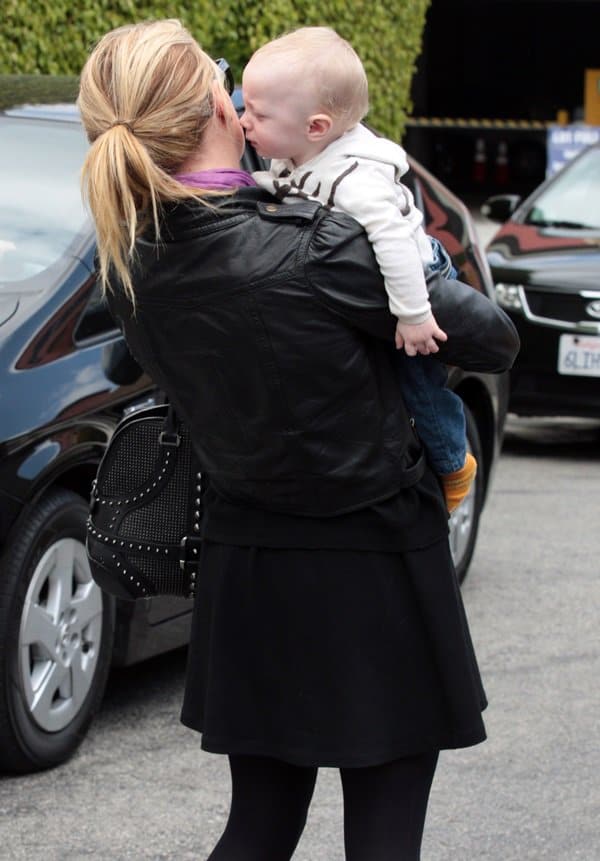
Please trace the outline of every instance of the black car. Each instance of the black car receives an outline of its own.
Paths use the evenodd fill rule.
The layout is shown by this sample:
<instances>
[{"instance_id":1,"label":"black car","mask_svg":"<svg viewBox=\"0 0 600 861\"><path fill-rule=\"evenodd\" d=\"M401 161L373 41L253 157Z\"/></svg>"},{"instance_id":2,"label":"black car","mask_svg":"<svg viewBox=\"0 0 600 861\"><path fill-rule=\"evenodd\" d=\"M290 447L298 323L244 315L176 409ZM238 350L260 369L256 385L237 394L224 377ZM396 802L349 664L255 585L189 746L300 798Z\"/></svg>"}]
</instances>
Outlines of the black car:
<instances>
[{"instance_id":1,"label":"black car","mask_svg":"<svg viewBox=\"0 0 600 861\"><path fill-rule=\"evenodd\" d=\"M94 233L80 201L78 175L87 146L73 101L77 82L39 78L32 83L3 78L0 85L0 285L0 769L24 772L54 765L66 759L82 739L101 700L110 665L128 665L188 642L191 604L181 599L146 599L129 603L112 601L92 580L85 551L87 501L100 458L119 418L129 412L157 401L162 396L131 358L105 306L94 271ZM507 378L452 372L451 380L467 406L469 442L481 466L472 492L452 518L451 541L459 576L464 577L474 548L478 522L501 441L508 394ZM412 179L415 198L426 214L428 229L446 245L462 275L474 288L493 295L491 278L465 207L443 186L414 163ZM250 150L244 160L248 170L264 167ZM20 87L13 107L9 95Z\"/></svg>"},{"instance_id":2,"label":"black car","mask_svg":"<svg viewBox=\"0 0 600 861\"><path fill-rule=\"evenodd\" d=\"M600 418L600 145L594 145L565 166L523 202L511 195L492 197L482 207L483 214L494 220L506 222L488 246L488 257L496 287L498 301L515 322L521 341L521 350L511 374L510 410L524 416L560 415Z\"/></svg>"}]
</instances>

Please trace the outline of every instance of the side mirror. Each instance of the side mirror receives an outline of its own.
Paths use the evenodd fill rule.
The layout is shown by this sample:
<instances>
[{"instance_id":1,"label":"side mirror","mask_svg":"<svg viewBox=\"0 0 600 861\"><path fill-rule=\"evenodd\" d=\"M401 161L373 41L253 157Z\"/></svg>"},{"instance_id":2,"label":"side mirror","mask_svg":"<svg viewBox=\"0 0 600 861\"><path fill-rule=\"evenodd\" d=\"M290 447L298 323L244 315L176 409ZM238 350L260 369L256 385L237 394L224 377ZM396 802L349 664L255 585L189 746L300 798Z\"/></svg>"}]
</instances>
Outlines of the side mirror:
<instances>
[{"instance_id":1,"label":"side mirror","mask_svg":"<svg viewBox=\"0 0 600 861\"><path fill-rule=\"evenodd\" d=\"M509 194L499 195L488 198L480 207L480 211L482 215L491 220L499 223L503 223L509 219L518 207L521 201L521 197L517 195Z\"/></svg>"},{"instance_id":2,"label":"side mirror","mask_svg":"<svg viewBox=\"0 0 600 861\"><path fill-rule=\"evenodd\" d=\"M107 378L112 382L118 385L130 385L134 384L140 380L144 373L142 369L130 353L124 339L121 338L103 347L102 366Z\"/></svg>"}]
</instances>

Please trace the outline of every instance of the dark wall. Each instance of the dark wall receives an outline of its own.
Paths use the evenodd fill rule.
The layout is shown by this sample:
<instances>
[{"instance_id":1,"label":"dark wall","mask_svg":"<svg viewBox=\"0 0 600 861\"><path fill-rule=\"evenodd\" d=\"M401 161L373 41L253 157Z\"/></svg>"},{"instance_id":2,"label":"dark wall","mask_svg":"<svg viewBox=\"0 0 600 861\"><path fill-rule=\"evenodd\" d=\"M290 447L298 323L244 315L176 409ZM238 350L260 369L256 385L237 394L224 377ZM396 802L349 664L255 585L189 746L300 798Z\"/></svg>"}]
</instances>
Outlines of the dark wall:
<instances>
[{"instance_id":1,"label":"dark wall","mask_svg":"<svg viewBox=\"0 0 600 861\"><path fill-rule=\"evenodd\" d=\"M558 109L567 109L571 116L583 105L584 69L600 67L600 0L451 0L432 0L424 36L424 48L413 87L414 116L427 116L554 120Z\"/></svg>"}]
</instances>

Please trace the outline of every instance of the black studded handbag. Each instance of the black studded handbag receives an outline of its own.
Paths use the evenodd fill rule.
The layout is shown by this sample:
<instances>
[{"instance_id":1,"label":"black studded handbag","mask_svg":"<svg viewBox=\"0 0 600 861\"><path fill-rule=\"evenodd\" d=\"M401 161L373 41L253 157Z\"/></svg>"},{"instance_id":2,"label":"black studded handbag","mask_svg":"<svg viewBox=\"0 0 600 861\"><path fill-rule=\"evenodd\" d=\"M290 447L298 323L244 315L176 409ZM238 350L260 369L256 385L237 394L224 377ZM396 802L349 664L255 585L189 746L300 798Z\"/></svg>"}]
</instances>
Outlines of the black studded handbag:
<instances>
[{"instance_id":1,"label":"black studded handbag","mask_svg":"<svg viewBox=\"0 0 600 861\"><path fill-rule=\"evenodd\" d=\"M92 488L87 529L87 551L93 578L103 590L119 598L133 600L138 598L164 595L193 597L199 558L202 479L192 449L189 431L168 403L138 410L120 421L105 452Z\"/></svg>"}]
</instances>

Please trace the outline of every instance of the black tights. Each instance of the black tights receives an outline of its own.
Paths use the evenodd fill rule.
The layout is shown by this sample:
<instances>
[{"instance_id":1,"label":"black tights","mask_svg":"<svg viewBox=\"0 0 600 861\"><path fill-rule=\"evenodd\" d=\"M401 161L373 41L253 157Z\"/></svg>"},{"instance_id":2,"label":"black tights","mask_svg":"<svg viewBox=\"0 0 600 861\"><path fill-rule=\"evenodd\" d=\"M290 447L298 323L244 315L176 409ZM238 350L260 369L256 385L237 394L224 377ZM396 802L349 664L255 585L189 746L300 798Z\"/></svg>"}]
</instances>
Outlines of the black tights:
<instances>
[{"instance_id":1,"label":"black tights","mask_svg":"<svg viewBox=\"0 0 600 861\"><path fill-rule=\"evenodd\" d=\"M344 834L346 861L418 861L429 793L438 757L436 752L396 760L379 766L340 769L344 801ZM232 798L230 814L224 833L207 861L290 861L304 828L317 774L317 768L299 767L272 758L247 756L231 756Z\"/></svg>"}]
</instances>

